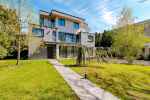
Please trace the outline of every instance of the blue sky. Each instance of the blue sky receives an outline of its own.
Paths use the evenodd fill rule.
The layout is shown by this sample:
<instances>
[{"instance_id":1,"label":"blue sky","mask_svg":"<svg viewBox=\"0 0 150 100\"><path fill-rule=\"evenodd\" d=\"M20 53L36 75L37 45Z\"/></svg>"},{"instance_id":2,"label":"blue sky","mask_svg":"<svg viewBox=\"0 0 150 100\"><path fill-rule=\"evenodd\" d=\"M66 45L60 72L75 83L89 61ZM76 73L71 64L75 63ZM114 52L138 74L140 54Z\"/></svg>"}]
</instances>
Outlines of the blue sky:
<instances>
[{"instance_id":1,"label":"blue sky","mask_svg":"<svg viewBox=\"0 0 150 100\"><path fill-rule=\"evenodd\" d=\"M148 19L150 19L150 11L149 13L150 7L150 0L25 0L28 1L29 7L28 6L25 10L32 8L32 14L34 18L33 17L35 23L36 21L37 23L39 11L41 9L47 11L51 11L49 10L54 9L62 11L76 16L84 18L89 25L91 32L102 32L105 30L110 29L116 24L117 18L122 8L126 6L132 9L133 13L133 16L137 18L136 21L140 21ZM9 2L12 7L13 3L12 2L13 0L0 0L0 3L7 4L9 4L5 2ZM15 1L17 0L14 0ZM11 1L11 4L10 2ZM24 12L25 14L25 11Z\"/></svg>"}]
</instances>

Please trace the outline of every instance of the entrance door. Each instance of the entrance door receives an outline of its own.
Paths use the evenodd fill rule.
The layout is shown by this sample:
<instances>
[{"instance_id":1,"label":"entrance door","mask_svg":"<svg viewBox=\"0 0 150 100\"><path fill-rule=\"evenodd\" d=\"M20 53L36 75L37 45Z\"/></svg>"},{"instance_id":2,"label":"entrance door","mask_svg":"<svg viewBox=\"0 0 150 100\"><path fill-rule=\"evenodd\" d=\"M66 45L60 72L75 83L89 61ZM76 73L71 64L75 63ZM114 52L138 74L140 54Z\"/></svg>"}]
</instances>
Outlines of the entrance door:
<instances>
[{"instance_id":1,"label":"entrance door","mask_svg":"<svg viewBox=\"0 0 150 100\"><path fill-rule=\"evenodd\" d=\"M54 59L56 54L56 46L54 45L50 45L48 46L47 47L47 58Z\"/></svg>"}]
</instances>

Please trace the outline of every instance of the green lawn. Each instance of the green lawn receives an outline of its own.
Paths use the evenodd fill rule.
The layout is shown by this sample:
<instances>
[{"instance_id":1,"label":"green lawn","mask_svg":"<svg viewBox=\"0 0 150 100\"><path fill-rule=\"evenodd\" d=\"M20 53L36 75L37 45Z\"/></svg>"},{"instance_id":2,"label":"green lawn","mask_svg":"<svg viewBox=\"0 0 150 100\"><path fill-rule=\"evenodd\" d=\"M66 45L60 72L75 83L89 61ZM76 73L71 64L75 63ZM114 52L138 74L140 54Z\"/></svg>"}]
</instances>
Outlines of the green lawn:
<instances>
[{"instance_id":1,"label":"green lawn","mask_svg":"<svg viewBox=\"0 0 150 100\"><path fill-rule=\"evenodd\" d=\"M5 60L1 61L0 62L0 100L78 100L77 96L75 94L63 79L51 65L45 60L31 60L21 61L19 66L17 66L15 65L15 61L10 60L4 61Z\"/></svg>"},{"instance_id":2,"label":"green lawn","mask_svg":"<svg viewBox=\"0 0 150 100\"><path fill-rule=\"evenodd\" d=\"M88 67L82 67L78 66L70 67L75 64L75 61L71 60L60 60L62 63L68 66L78 73L82 75L85 70L87 70L88 75L88 79L90 80L100 87L110 92L124 100L150 100L150 66L145 67L141 65L135 65L117 64L108 64L104 63L100 64L96 63L92 63L88 64Z\"/></svg>"},{"instance_id":3,"label":"green lawn","mask_svg":"<svg viewBox=\"0 0 150 100\"><path fill-rule=\"evenodd\" d=\"M144 41L146 42L144 43L150 43L150 38L149 37L145 37Z\"/></svg>"}]
</instances>

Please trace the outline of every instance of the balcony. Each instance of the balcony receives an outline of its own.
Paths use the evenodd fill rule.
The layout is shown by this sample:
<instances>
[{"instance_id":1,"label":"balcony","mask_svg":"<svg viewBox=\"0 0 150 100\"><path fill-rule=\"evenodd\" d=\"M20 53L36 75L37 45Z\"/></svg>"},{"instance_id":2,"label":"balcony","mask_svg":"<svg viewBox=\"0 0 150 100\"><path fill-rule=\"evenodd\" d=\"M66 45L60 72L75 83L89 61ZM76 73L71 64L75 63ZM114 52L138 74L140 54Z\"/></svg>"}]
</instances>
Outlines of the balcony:
<instances>
[{"instance_id":1,"label":"balcony","mask_svg":"<svg viewBox=\"0 0 150 100\"><path fill-rule=\"evenodd\" d=\"M40 18L40 26L42 27L51 28L55 28L56 27L55 22L55 20L54 19L50 19Z\"/></svg>"},{"instance_id":2,"label":"balcony","mask_svg":"<svg viewBox=\"0 0 150 100\"><path fill-rule=\"evenodd\" d=\"M44 28L44 36L43 40L46 42L57 42L57 38L56 35L57 35L55 30L50 28Z\"/></svg>"}]
</instances>

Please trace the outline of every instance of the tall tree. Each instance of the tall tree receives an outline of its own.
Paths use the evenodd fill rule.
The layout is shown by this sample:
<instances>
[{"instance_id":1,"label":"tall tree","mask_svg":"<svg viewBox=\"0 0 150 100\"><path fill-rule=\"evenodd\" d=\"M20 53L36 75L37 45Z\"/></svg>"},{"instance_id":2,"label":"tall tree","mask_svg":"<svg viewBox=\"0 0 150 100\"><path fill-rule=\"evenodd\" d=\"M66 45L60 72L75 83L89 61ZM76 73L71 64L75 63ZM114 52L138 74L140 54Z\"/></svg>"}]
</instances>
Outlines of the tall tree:
<instances>
[{"instance_id":1,"label":"tall tree","mask_svg":"<svg viewBox=\"0 0 150 100\"><path fill-rule=\"evenodd\" d=\"M142 49L144 46L144 27L141 25L133 24L133 20L132 13L131 9L127 8L123 8L123 9L120 15L120 19L118 21L118 29L115 30L116 33L114 37L113 38L113 46L112 46L113 48L116 52L117 53L121 54L129 63L132 63L133 60L136 59L136 58L142 50Z\"/></svg>"},{"instance_id":2,"label":"tall tree","mask_svg":"<svg viewBox=\"0 0 150 100\"><path fill-rule=\"evenodd\" d=\"M12 45L15 44L16 33L17 34L19 30L19 23L17 19L17 16L16 11L2 6L0 6L0 12L1 10L0 15L0 58L3 58L9 54L13 49Z\"/></svg>"},{"instance_id":3,"label":"tall tree","mask_svg":"<svg viewBox=\"0 0 150 100\"><path fill-rule=\"evenodd\" d=\"M120 13L119 18L118 16L117 27L121 27L125 26L129 24L132 24L134 20L133 16L132 15L132 9L127 7L124 7Z\"/></svg>"},{"instance_id":4,"label":"tall tree","mask_svg":"<svg viewBox=\"0 0 150 100\"><path fill-rule=\"evenodd\" d=\"M95 45L96 47L100 47L100 46L102 35L101 33L95 33Z\"/></svg>"},{"instance_id":5,"label":"tall tree","mask_svg":"<svg viewBox=\"0 0 150 100\"><path fill-rule=\"evenodd\" d=\"M100 44L101 47L111 47L112 43L112 41L113 31L104 31L103 35L102 33L102 38Z\"/></svg>"}]
</instances>

